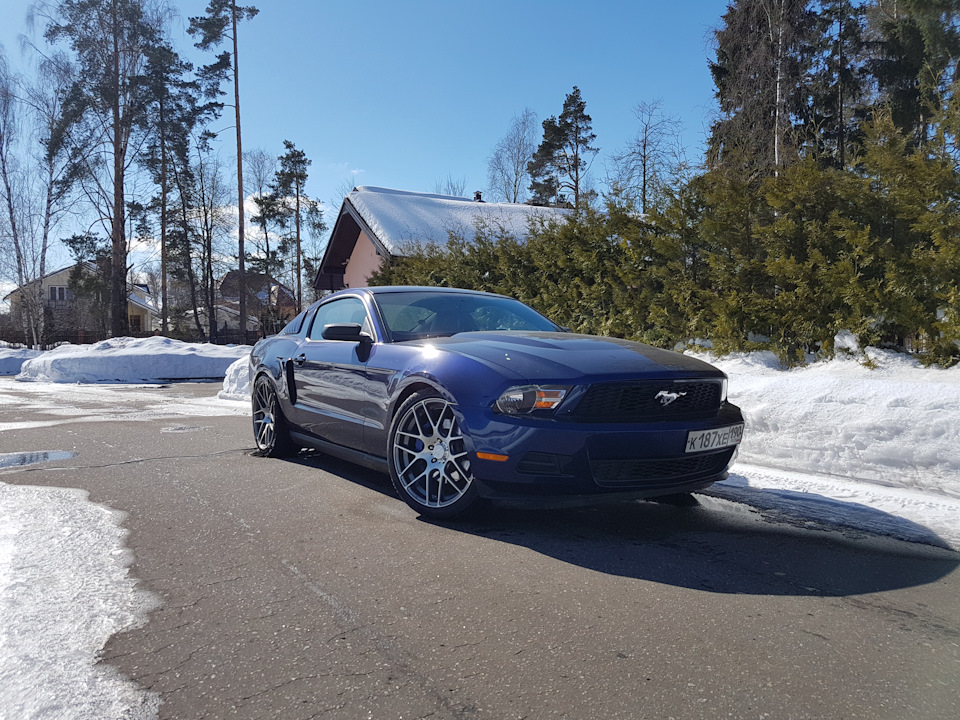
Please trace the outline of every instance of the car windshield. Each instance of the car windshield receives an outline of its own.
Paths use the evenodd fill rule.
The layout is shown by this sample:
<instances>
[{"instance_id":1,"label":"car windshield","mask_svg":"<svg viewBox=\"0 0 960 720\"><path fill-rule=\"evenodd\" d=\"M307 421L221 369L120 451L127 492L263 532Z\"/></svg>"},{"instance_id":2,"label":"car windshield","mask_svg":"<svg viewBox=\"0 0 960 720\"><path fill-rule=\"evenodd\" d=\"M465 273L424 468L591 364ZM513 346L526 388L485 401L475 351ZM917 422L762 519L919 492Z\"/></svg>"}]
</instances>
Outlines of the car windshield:
<instances>
[{"instance_id":1,"label":"car windshield","mask_svg":"<svg viewBox=\"0 0 960 720\"><path fill-rule=\"evenodd\" d=\"M375 296L383 319L395 342L431 336L447 336L462 332L483 331L558 331L558 326L527 306L513 299L491 295L446 293L419 291L382 293Z\"/></svg>"}]
</instances>

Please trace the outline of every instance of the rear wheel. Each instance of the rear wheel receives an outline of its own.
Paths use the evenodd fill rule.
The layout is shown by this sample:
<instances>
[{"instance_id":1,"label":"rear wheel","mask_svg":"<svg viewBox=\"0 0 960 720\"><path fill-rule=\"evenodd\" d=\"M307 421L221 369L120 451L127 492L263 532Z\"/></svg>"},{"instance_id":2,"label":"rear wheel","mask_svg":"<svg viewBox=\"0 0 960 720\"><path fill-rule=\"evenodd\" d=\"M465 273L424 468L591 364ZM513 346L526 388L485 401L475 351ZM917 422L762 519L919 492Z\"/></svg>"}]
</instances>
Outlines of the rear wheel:
<instances>
[{"instance_id":1,"label":"rear wheel","mask_svg":"<svg viewBox=\"0 0 960 720\"><path fill-rule=\"evenodd\" d=\"M433 391L421 391L413 395L402 404L391 425L389 445L389 462L391 478L397 492L404 501L422 515L434 518L448 518L462 513L474 505L478 497L465 440L456 417L455 406Z\"/></svg>"},{"instance_id":2,"label":"rear wheel","mask_svg":"<svg viewBox=\"0 0 960 720\"><path fill-rule=\"evenodd\" d=\"M279 402L275 388L266 376L261 375L256 380L252 396L253 426L254 436L259 453L265 457L284 457L294 454L297 450L290 436L286 420L279 406Z\"/></svg>"}]
</instances>

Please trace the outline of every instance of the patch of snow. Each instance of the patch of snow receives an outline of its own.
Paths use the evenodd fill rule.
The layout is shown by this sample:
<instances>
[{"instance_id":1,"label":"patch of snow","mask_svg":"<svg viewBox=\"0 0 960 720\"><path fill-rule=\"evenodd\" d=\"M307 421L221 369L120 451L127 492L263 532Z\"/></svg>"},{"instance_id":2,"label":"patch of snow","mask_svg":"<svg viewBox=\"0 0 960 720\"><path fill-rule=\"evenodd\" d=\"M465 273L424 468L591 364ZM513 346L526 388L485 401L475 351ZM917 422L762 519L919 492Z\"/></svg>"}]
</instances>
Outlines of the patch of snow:
<instances>
[{"instance_id":1,"label":"patch of snow","mask_svg":"<svg viewBox=\"0 0 960 720\"><path fill-rule=\"evenodd\" d=\"M845 351L851 354L860 354L860 348L859 343L852 332L845 330L835 335L834 342L834 348L838 351Z\"/></svg>"},{"instance_id":2,"label":"patch of snow","mask_svg":"<svg viewBox=\"0 0 960 720\"><path fill-rule=\"evenodd\" d=\"M132 383L162 381L178 381L223 378L228 367L237 359L249 355L250 347L233 345L221 346L205 343L187 343L164 337L157 336L138 339L126 337L114 338L91 345L64 345L24 362L16 379L22 381L69 383Z\"/></svg>"},{"instance_id":3,"label":"patch of snow","mask_svg":"<svg viewBox=\"0 0 960 720\"><path fill-rule=\"evenodd\" d=\"M24 362L42 355L41 351L23 348L19 349L15 349L6 347L0 347L0 375L15 375L19 373Z\"/></svg>"},{"instance_id":4,"label":"patch of snow","mask_svg":"<svg viewBox=\"0 0 960 720\"><path fill-rule=\"evenodd\" d=\"M111 635L143 623L155 600L137 589L127 570L131 559L124 547L125 532L120 526L122 515L87 500L86 492L54 488L17 486L0 483L0 690L0 717L27 720L99 720L103 718L154 718L158 715L159 698L119 675L112 667L97 664L98 655Z\"/></svg>"},{"instance_id":5,"label":"patch of snow","mask_svg":"<svg viewBox=\"0 0 960 720\"><path fill-rule=\"evenodd\" d=\"M218 394L219 399L227 400L248 401L250 397L249 357L246 356L237 360L227 368L222 389Z\"/></svg>"}]
</instances>

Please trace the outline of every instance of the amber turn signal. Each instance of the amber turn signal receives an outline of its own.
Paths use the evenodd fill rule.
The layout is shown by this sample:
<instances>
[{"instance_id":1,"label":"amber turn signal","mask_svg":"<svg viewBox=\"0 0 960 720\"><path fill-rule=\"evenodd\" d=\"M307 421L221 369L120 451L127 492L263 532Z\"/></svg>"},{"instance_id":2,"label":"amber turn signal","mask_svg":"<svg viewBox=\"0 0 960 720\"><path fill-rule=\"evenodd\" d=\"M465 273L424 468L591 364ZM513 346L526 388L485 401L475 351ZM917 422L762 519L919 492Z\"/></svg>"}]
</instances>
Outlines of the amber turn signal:
<instances>
[{"instance_id":1,"label":"amber turn signal","mask_svg":"<svg viewBox=\"0 0 960 720\"><path fill-rule=\"evenodd\" d=\"M510 459L508 455L499 454L484 452L477 452L476 454L478 459L494 461L499 462L504 462Z\"/></svg>"}]
</instances>

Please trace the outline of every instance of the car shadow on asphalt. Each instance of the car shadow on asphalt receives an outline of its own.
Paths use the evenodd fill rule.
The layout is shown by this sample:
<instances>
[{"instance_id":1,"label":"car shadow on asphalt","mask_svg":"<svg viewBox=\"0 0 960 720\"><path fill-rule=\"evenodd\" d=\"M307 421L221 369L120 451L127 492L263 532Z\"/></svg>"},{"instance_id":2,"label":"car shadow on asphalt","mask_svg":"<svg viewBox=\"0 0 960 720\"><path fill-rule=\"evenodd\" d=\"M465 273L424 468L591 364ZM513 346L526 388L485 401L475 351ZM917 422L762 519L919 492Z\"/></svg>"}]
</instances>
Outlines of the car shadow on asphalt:
<instances>
[{"instance_id":1,"label":"car shadow on asphalt","mask_svg":"<svg viewBox=\"0 0 960 720\"><path fill-rule=\"evenodd\" d=\"M960 563L960 554L942 547L930 530L923 529L931 544L911 543L846 527L806 521L799 517L697 494L696 502L672 504L649 501L631 501L583 508L527 509L488 505L452 520L440 521L419 517L420 521L441 529L519 546L563 562L602 573L715 593L839 597L880 592L932 583L955 571ZM316 467L401 502L386 476L321 454L305 452L289 461ZM873 509L876 514L904 524L910 522Z\"/></svg>"}]
</instances>

